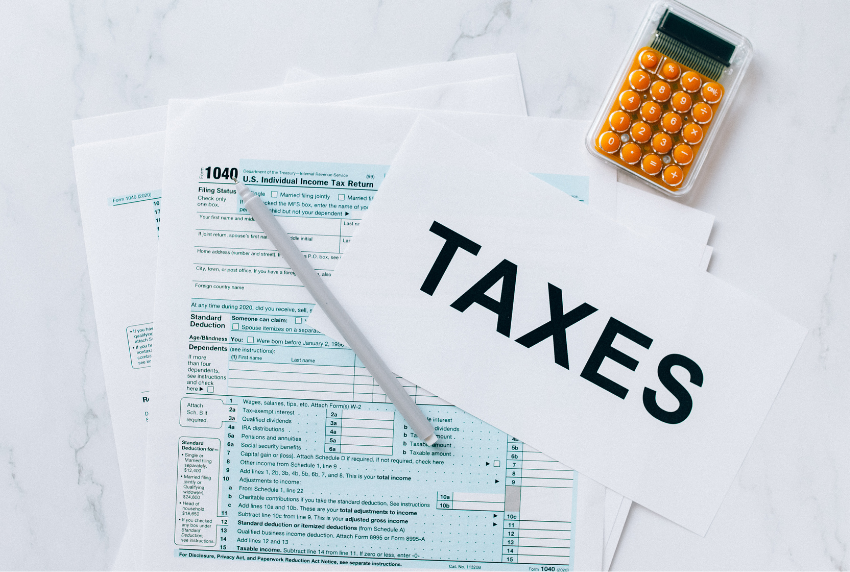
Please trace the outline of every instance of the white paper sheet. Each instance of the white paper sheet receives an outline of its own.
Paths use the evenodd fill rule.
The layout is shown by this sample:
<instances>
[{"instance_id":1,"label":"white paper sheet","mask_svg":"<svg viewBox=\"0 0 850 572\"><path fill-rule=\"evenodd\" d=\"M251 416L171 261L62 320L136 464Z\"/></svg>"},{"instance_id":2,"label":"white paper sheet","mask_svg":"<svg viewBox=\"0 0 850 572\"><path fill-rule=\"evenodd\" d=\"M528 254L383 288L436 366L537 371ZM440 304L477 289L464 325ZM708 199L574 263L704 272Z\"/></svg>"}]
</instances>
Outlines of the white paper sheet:
<instances>
[{"instance_id":1,"label":"white paper sheet","mask_svg":"<svg viewBox=\"0 0 850 572\"><path fill-rule=\"evenodd\" d=\"M632 501L620 495L619 502L614 503L610 510L614 516L609 516L609 509L606 505L606 530L605 545L603 551L603 563L602 570L606 571L610 569L621 535L632 505ZM608 500L608 495L606 495L606 503ZM606 489L607 492L612 489Z\"/></svg>"},{"instance_id":2,"label":"white paper sheet","mask_svg":"<svg viewBox=\"0 0 850 572\"><path fill-rule=\"evenodd\" d=\"M588 476L699 534L705 533L787 373L805 336L805 330L759 302L692 266L690 270L658 253L662 243L642 238L562 195L443 127L422 118L396 158L385 183L329 285L393 371L505 430ZM588 303L598 310L568 328L570 369L553 361L551 336L530 348L510 340L540 328L551 316L546 282L564 290L548 290L567 310ZM435 220L483 246L477 257L463 251L446 272L432 296L420 290L446 240L429 231ZM497 267L509 277L511 263L519 266L514 310L493 315L499 308L499 288L475 294L474 283L484 289ZM326 323L316 311L310 323L324 331ZM508 300L508 278L501 281ZM516 379L526 380L518 391ZM603 330L613 337L605 343Z\"/></svg>"},{"instance_id":3,"label":"white paper sheet","mask_svg":"<svg viewBox=\"0 0 850 572\"><path fill-rule=\"evenodd\" d=\"M78 193L101 356L128 517L128 532L132 546L138 546L142 531L142 522L145 461L144 457L149 376L153 334L153 296L155 285L161 168L164 149L164 132L148 135L75 147L73 151Z\"/></svg>"},{"instance_id":4,"label":"white paper sheet","mask_svg":"<svg viewBox=\"0 0 850 572\"><path fill-rule=\"evenodd\" d=\"M212 560L175 559L175 537L183 554L189 554L175 510L175 483L186 481L177 463L179 436L210 439L222 429L192 425L184 407L181 427L181 405L200 391L207 400L226 394L280 396L287 391L305 391L286 384L304 382L282 379L282 390L275 385L277 377L263 374L262 389L246 389L245 366L240 351L263 351L258 338L248 341L243 329L231 326L251 323L235 319L239 308L221 307L220 300L232 300L235 305L258 304L266 308L278 300L310 300L306 293L285 274L280 274L275 256L256 262L240 256L244 252L268 252L269 245L248 216L238 214L238 203L222 183L201 185L226 192L199 193L198 165L238 165L242 176L279 180L288 175L268 173L273 168L247 167L255 159L322 162L329 173L340 172L352 165L388 165L417 116L405 110L375 110L347 107L211 102L172 102L175 110L169 122L163 186L163 223L157 274L156 347L152 385L154 394L148 444L148 486L163 493L146 497L146 524L147 564L156 567L210 567ZM585 153L574 155L573 171L565 171L570 159L549 147L571 132L571 122L470 114L438 113L432 114L514 160L521 159L555 179L559 177L581 189L585 175L572 175L594 164ZM601 567L602 552L602 488L589 481L578 485L583 492L576 497L575 567ZM275 196L278 209L339 212L342 225L338 239L345 245L359 218L359 207L370 202L348 184L335 193L332 186L322 198ZM338 255L325 259L321 257L329 236L309 230L311 225L325 224L325 213L318 219L287 217L300 226L298 241L311 247L327 273ZM192 340L189 336L218 331L197 325L225 323L214 317L226 314L228 323L221 333L238 340L233 359L221 359L215 350L202 348L212 340ZM537 492L529 490L525 497L530 511L559 509L560 503L534 504ZM550 554L533 556L539 564L565 558L566 545L559 546ZM194 369L226 372L228 381L199 379ZM529 463L552 463L530 449L524 449ZM382 397L367 382L371 408L380 405ZM439 398L420 392L417 399L445 408ZM610 171L600 171L599 176L607 181L608 194L612 192L615 179ZM583 183L587 192L598 193L606 186ZM187 362L187 346L190 356L207 355L194 364ZM455 458L468 464L471 451ZM270 187L274 193L291 192L285 185L280 189ZM217 509L203 504L206 516ZM505 475L504 459L497 475ZM210 541L220 542L213 529ZM534 140L540 152L527 146ZM431 528L431 538L443 532ZM311 431L299 433L307 441ZM215 513L216 519L233 517ZM450 543L439 550L451 551Z\"/></svg>"},{"instance_id":5,"label":"white paper sheet","mask_svg":"<svg viewBox=\"0 0 850 572\"><path fill-rule=\"evenodd\" d=\"M398 68L376 72L303 82L219 97L224 99L260 101L283 101L317 103L329 103L438 85L509 75L520 78L518 63L515 54L503 54ZM77 120L73 122L74 142L78 145L102 140L127 137L165 130L167 114L167 105ZM512 86L511 101L523 101L522 114L526 114L521 83Z\"/></svg>"},{"instance_id":6,"label":"white paper sheet","mask_svg":"<svg viewBox=\"0 0 850 572\"><path fill-rule=\"evenodd\" d=\"M167 105L146 108L90 117L72 121L72 128L75 145L82 145L101 141L139 136L157 132L164 132L167 118Z\"/></svg>"},{"instance_id":7,"label":"white paper sheet","mask_svg":"<svg viewBox=\"0 0 850 572\"><path fill-rule=\"evenodd\" d=\"M356 98L338 102L353 105L375 107L395 107L444 110L449 111L472 111L478 113L485 113L509 115L526 115L526 109L522 95L521 79L515 75L505 75L464 82L448 83L405 91ZM494 97L494 94L504 94L504 97Z\"/></svg>"},{"instance_id":8,"label":"white paper sheet","mask_svg":"<svg viewBox=\"0 0 850 572\"><path fill-rule=\"evenodd\" d=\"M617 222L637 232L647 226L681 237L686 237L691 243L706 245L714 222L714 216L670 199L648 190L639 189L623 183L617 183Z\"/></svg>"},{"instance_id":9,"label":"white paper sheet","mask_svg":"<svg viewBox=\"0 0 850 572\"><path fill-rule=\"evenodd\" d=\"M685 248L692 252L697 251L708 239L714 220L714 216L682 204L618 182L617 187L617 222L646 237L655 234L662 240L681 240L686 244ZM606 489L605 543L603 561L603 570L609 570L633 501L614 493L610 489ZM707 270L713 249L709 246L704 246L698 267Z\"/></svg>"},{"instance_id":10,"label":"white paper sheet","mask_svg":"<svg viewBox=\"0 0 850 572\"><path fill-rule=\"evenodd\" d=\"M398 68L348 76L343 76L299 82L252 92L251 100L265 101L272 100L280 100L280 93L287 93L287 101L307 103L327 103L378 94L417 89L426 86L473 80L489 77L508 75L520 77L518 62L515 54L500 54L473 58ZM524 94L520 91L520 96L524 101Z\"/></svg>"},{"instance_id":11,"label":"white paper sheet","mask_svg":"<svg viewBox=\"0 0 850 572\"><path fill-rule=\"evenodd\" d=\"M681 240L689 252L699 251L699 244L708 238L714 217L690 207L671 201L675 206L668 204L660 205L654 200L642 200L652 194L645 192L633 193L638 190L618 182L617 221L634 231L645 236L655 236L662 240ZM603 570L608 571L611 565L633 501L615 493L610 489L606 489L605 541L603 560ZM712 247L705 245L697 267L706 271L713 251ZM646 217L648 208L657 208L669 214L663 217L654 212Z\"/></svg>"},{"instance_id":12,"label":"white paper sheet","mask_svg":"<svg viewBox=\"0 0 850 572\"><path fill-rule=\"evenodd\" d=\"M707 271L710 260L713 253L713 247L709 246L706 246L704 251L702 260L700 265L703 269Z\"/></svg>"}]
</instances>

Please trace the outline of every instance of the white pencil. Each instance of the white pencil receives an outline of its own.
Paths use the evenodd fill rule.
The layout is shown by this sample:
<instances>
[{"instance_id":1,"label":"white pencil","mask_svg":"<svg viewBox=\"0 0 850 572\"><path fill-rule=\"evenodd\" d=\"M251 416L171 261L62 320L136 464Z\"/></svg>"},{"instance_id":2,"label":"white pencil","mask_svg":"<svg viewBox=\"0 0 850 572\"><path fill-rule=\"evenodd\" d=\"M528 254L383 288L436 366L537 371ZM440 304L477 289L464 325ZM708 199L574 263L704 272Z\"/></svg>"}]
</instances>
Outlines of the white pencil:
<instances>
[{"instance_id":1,"label":"white pencil","mask_svg":"<svg viewBox=\"0 0 850 572\"><path fill-rule=\"evenodd\" d=\"M278 220L259 197L243 184L236 180L236 188L247 209L289 266L341 334L346 342L353 350L419 438L429 445L435 444L438 440L432 425L399 382L322 280L292 241Z\"/></svg>"}]
</instances>

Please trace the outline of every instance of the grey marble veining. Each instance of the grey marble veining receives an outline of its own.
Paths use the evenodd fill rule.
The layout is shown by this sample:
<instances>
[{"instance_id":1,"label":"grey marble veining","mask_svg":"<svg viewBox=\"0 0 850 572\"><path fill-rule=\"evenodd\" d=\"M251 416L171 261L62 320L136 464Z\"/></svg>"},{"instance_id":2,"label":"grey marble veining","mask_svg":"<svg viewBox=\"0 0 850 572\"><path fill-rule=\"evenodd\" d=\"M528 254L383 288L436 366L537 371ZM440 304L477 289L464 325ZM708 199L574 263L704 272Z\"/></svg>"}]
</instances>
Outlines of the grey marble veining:
<instances>
[{"instance_id":1,"label":"grey marble veining","mask_svg":"<svg viewBox=\"0 0 850 572\"><path fill-rule=\"evenodd\" d=\"M587 119L594 115L644 11L645 2L492 1L223 3L180 0L140 2L1 3L0 114L0 304L0 569L108 568L115 561L127 523L100 363L71 158L71 119L162 104L172 97L196 97L278 84L292 65L328 76L501 52L518 53L530 115ZM698 537L638 506L633 509L614 562L614 569L850 569L850 255L850 109L850 5L838 2L727 2L695 0L689 5L751 38L756 55L700 184L687 202L716 215L711 273L761 298L810 329L809 336L706 538Z\"/></svg>"}]
</instances>

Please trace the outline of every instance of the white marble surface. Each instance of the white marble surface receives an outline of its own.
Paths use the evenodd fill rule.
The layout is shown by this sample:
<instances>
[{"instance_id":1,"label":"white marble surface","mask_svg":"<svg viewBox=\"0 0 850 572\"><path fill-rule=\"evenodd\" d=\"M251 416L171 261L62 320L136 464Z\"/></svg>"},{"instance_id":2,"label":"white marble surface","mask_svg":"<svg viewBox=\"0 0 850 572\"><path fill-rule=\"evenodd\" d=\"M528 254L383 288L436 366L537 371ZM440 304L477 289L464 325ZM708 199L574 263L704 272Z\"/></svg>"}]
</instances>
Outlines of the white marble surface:
<instances>
[{"instance_id":1,"label":"white marble surface","mask_svg":"<svg viewBox=\"0 0 850 572\"><path fill-rule=\"evenodd\" d=\"M0 2L0 153L3 175L0 179L0 381L0 569L109 568L116 556L126 521L98 349L70 152L71 119L165 103L169 97L188 97L263 87L280 81L291 65L329 76L500 52L518 53L530 115L587 119L594 114L644 11L645 2L535 2L468 0L449 2L196 2L151 0L144 2ZM850 270L850 111L850 4L835 3L691 1L690 5L751 38L756 55L703 179L688 202L718 216L710 244L716 248L710 272L762 298L812 330L797 361L706 538L700 538L639 507L633 509L614 562L614 569L850 569Z\"/></svg>"}]
</instances>

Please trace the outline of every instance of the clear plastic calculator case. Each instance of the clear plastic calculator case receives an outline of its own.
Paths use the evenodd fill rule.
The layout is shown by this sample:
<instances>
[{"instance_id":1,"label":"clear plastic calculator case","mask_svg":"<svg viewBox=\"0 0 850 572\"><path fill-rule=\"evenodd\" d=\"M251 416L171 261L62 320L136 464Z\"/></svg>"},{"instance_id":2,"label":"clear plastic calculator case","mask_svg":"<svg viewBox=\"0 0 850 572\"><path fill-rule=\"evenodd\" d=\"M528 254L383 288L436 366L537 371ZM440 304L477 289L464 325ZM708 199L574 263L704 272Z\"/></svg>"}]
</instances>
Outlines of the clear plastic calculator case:
<instances>
[{"instance_id":1,"label":"clear plastic calculator case","mask_svg":"<svg viewBox=\"0 0 850 572\"><path fill-rule=\"evenodd\" d=\"M661 1L651 5L586 139L586 145L591 153L613 164L662 192L675 197L684 196L693 188L714 139L732 102L752 56L752 46L747 39L677 2Z\"/></svg>"}]
</instances>

